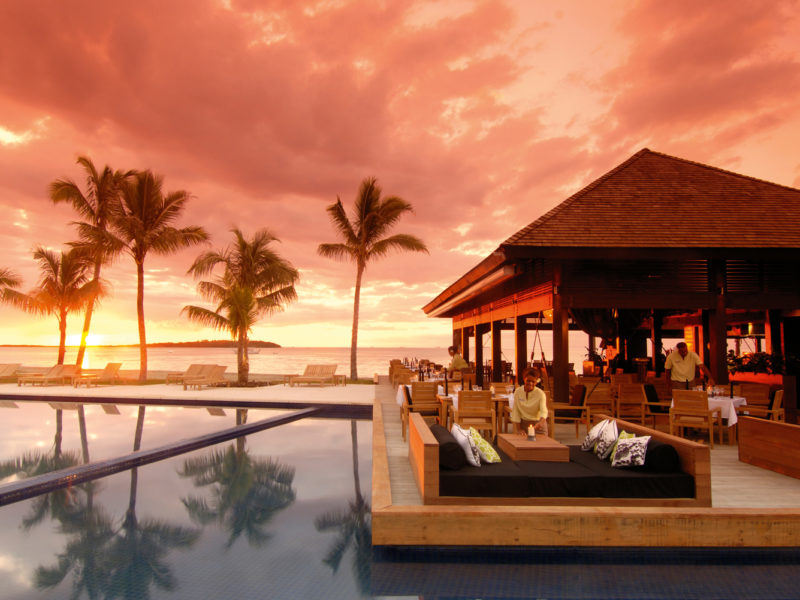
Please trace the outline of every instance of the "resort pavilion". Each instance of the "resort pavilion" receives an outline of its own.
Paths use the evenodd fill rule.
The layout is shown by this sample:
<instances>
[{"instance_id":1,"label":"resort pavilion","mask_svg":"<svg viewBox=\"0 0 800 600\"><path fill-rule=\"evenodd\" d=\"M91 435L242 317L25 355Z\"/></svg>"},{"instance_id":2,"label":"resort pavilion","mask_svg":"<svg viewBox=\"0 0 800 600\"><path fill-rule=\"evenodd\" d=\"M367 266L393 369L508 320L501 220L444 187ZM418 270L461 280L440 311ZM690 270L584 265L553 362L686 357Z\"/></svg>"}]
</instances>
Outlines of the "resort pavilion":
<instances>
[{"instance_id":1,"label":"resort pavilion","mask_svg":"<svg viewBox=\"0 0 800 600\"><path fill-rule=\"evenodd\" d=\"M727 340L747 328L763 334L765 351L800 356L800 190L656 152L643 149L504 241L499 247L422 308L429 317L452 318L454 344L479 367L491 358L493 381L501 377L501 330L514 330L513 370L519 375L528 363L528 337L531 330L552 327L553 341L552 372L554 401L566 403L569 389L569 328L586 331L592 349L597 338L616 344L623 362L659 369L663 338L683 338L703 359L717 383L728 383ZM786 389L787 421L796 422L796 392ZM484 358L482 338L490 334L491 356ZM477 368L478 381L482 380L483 368ZM648 365L648 339L652 340Z\"/></svg>"}]
</instances>

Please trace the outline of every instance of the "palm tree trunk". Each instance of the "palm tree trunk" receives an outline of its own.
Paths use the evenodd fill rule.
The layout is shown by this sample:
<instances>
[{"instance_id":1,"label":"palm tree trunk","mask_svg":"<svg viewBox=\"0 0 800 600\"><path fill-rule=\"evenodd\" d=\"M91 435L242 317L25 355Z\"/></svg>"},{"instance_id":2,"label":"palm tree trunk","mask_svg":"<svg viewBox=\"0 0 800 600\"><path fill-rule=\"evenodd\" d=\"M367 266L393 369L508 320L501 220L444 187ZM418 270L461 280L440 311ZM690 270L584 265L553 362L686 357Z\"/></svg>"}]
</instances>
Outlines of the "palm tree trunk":
<instances>
[{"instance_id":1,"label":"palm tree trunk","mask_svg":"<svg viewBox=\"0 0 800 600\"><path fill-rule=\"evenodd\" d=\"M357 276L354 297L353 323L352 327L350 360L351 380L356 381L358 377L357 370L357 350L358 328L360 300L360 291L362 278L364 267L360 263L357 267Z\"/></svg>"},{"instance_id":2,"label":"palm tree trunk","mask_svg":"<svg viewBox=\"0 0 800 600\"><path fill-rule=\"evenodd\" d=\"M243 328L239 332L238 338L237 351L238 373L237 378L238 384L245 385L248 383L249 375L249 365L248 342L247 331Z\"/></svg>"},{"instance_id":3,"label":"palm tree trunk","mask_svg":"<svg viewBox=\"0 0 800 600\"><path fill-rule=\"evenodd\" d=\"M67 324L67 315L66 311L62 310L59 315L58 323L59 327L59 343L57 364L63 364L65 357L66 328Z\"/></svg>"},{"instance_id":4,"label":"palm tree trunk","mask_svg":"<svg viewBox=\"0 0 800 600\"><path fill-rule=\"evenodd\" d=\"M86 347L94 305L97 298L97 294L94 294L87 305L83 327L76 361L76 365L79 369L82 365L85 354ZM100 262L96 260L95 264L93 278L93 284L99 281L101 266Z\"/></svg>"},{"instance_id":5,"label":"palm tree trunk","mask_svg":"<svg viewBox=\"0 0 800 600\"><path fill-rule=\"evenodd\" d=\"M144 284L143 261L137 261L137 310L139 337L140 353L140 363L139 382L145 382L147 378L147 351L143 301L144 295Z\"/></svg>"}]
</instances>

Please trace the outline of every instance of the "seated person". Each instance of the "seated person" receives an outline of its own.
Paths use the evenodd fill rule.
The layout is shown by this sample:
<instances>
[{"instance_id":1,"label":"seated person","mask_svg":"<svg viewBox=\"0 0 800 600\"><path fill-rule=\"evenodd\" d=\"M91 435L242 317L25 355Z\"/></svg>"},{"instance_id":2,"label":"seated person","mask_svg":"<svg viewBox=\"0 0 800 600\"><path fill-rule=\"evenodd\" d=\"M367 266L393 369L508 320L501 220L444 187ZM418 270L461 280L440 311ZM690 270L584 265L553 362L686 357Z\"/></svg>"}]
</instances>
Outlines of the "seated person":
<instances>
[{"instance_id":1,"label":"seated person","mask_svg":"<svg viewBox=\"0 0 800 600\"><path fill-rule=\"evenodd\" d=\"M452 359L449 367L448 368L448 375L452 377L455 372L460 372L464 369L469 369L469 365L466 361L456 350L454 346L450 346L448 349L448 352Z\"/></svg>"},{"instance_id":2,"label":"seated person","mask_svg":"<svg viewBox=\"0 0 800 600\"><path fill-rule=\"evenodd\" d=\"M548 434L548 426L547 422L548 412L545 391L537 386L541 383L540 370L534 367L525 371L523 375L523 386L517 388L514 393L514 403L511 411L510 420L514 425L515 432L523 435L527 435L528 426L532 424L536 432L546 435Z\"/></svg>"}]
</instances>

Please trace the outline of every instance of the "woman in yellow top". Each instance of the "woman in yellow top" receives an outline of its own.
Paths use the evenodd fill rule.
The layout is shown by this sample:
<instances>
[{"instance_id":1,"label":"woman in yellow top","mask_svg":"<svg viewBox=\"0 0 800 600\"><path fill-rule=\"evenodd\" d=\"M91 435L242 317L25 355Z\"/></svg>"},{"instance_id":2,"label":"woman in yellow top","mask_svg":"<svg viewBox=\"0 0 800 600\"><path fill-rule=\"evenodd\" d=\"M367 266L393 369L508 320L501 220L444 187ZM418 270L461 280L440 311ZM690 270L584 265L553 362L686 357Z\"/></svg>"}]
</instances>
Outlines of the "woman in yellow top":
<instances>
[{"instance_id":1,"label":"woman in yellow top","mask_svg":"<svg viewBox=\"0 0 800 600\"><path fill-rule=\"evenodd\" d=\"M466 361L456 350L454 346L450 346L448 349L448 352L452 359L448 370L451 376L455 371L460 371L463 369L469 369L469 365Z\"/></svg>"},{"instance_id":2,"label":"woman in yellow top","mask_svg":"<svg viewBox=\"0 0 800 600\"><path fill-rule=\"evenodd\" d=\"M527 435L527 427L534 424L535 432L548 435L548 426L547 422L548 412L545 392L536 385L541 381L539 368L530 368L523 373L523 386L516 388L514 395L514 402L510 417L511 422L514 423L515 431L520 434Z\"/></svg>"}]
</instances>

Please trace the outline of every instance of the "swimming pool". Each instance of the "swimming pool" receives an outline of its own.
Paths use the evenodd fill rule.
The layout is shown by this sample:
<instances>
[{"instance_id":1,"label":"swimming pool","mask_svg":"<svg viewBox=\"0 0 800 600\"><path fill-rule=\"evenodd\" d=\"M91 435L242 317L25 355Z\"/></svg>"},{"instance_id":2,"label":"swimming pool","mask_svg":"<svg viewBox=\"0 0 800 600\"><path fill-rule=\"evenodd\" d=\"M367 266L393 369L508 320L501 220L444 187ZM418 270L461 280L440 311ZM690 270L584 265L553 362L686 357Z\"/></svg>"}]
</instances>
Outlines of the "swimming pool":
<instances>
[{"instance_id":1,"label":"swimming pool","mask_svg":"<svg viewBox=\"0 0 800 600\"><path fill-rule=\"evenodd\" d=\"M491 598L797 598L798 549L737 551L550 548L526 549L370 548L371 421L307 418L247 436L244 442L232 440L159 461L127 471L50 494L0 507L0 598L65 598L73 595L83 598L356 598L360 597ZM20 409L0 409L0 464L35 451L52 456L57 411L44 404L20 403ZM225 416L212 416L206 409L148 407L140 447L146 449L232 427L236 412L225 408ZM138 408L119 406L120 415L107 415L98 405L85 405L86 437L91 460L100 462L132 451ZM63 410L62 456L81 462L82 443L76 410ZM289 411L249 410L246 420L251 424Z\"/></svg>"},{"instance_id":2,"label":"swimming pool","mask_svg":"<svg viewBox=\"0 0 800 600\"><path fill-rule=\"evenodd\" d=\"M133 484L131 470L0 508L0 598L67 598L77 589L80 597L189 598L338 598L359 597L369 581L369 551L369 511L371 421L305 419L248 436L243 444L231 441L137 468ZM0 412L0 463L37 451L52 457L56 412L49 407L26 404ZM142 449L232 426L236 416L228 409L225 417L213 417L205 409L147 408L142 438ZM131 452L138 409L120 406L121 415L105 415L98 406L85 406L90 458L100 460ZM76 410L64 411L61 455L80 462L81 444ZM274 411L249 410L248 422L274 415ZM339 557L339 544L348 544ZM354 470L354 445L358 462Z\"/></svg>"}]
</instances>

